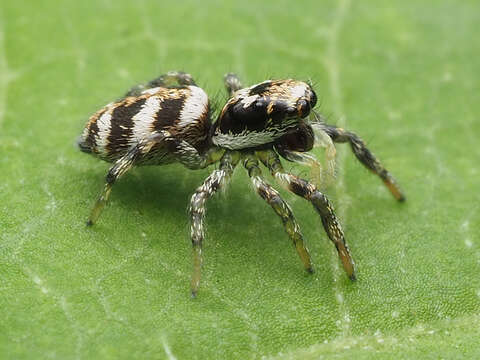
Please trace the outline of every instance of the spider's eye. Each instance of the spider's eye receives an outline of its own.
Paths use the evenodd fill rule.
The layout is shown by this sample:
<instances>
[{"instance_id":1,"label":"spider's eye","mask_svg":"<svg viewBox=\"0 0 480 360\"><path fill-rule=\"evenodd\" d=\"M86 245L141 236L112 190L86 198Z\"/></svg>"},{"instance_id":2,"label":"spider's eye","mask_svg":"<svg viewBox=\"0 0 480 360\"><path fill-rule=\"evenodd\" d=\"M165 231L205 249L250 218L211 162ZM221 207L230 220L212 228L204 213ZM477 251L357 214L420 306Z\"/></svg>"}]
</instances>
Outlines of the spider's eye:
<instances>
[{"instance_id":1,"label":"spider's eye","mask_svg":"<svg viewBox=\"0 0 480 360\"><path fill-rule=\"evenodd\" d=\"M293 151L305 152L309 151L313 148L314 142L314 135L313 130L310 125L302 124L296 130L281 137L276 145L278 148L286 150Z\"/></svg>"},{"instance_id":2,"label":"spider's eye","mask_svg":"<svg viewBox=\"0 0 480 360\"><path fill-rule=\"evenodd\" d=\"M311 89L310 102L311 108L314 108L317 102L317 97L316 93L312 90Z\"/></svg>"},{"instance_id":3,"label":"spider's eye","mask_svg":"<svg viewBox=\"0 0 480 360\"><path fill-rule=\"evenodd\" d=\"M310 112L311 107L309 102L303 99L302 99L297 102L297 106L298 116L302 118L306 117Z\"/></svg>"}]
</instances>

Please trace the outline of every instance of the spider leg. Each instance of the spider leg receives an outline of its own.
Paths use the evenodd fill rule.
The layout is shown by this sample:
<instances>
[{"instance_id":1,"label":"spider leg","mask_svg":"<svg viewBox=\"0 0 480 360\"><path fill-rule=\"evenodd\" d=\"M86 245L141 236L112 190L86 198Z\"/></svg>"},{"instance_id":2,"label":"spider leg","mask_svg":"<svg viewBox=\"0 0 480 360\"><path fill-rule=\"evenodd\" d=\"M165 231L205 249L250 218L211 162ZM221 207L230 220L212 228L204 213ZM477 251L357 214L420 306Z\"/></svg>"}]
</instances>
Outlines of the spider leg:
<instances>
[{"instance_id":1,"label":"spider leg","mask_svg":"<svg viewBox=\"0 0 480 360\"><path fill-rule=\"evenodd\" d=\"M98 199L95 204L87 221L87 225L90 226L94 224L98 219L109 197L113 185L118 179L122 175L132 168L138 158L142 155L149 152L153 145L165 139L165 133L155 133L134 146L123 156L117 160L109 170L106 177L106 182L102 191Z\"/></svg>"},{"instance_id":2,"label":"spider leg","mask_svg":"<svg viewBox=\"0 0 480 360\"><path fill-rule=\"evenodd\" d=\"M239 153L235 152L226 152L221 159L219 169L212 172L207 178L201 186L197 188L191 198L189 210L191 222L191 237L193 249L193 271L191 281L191 291L192 297L196 297L199 285L201 273L201 268L203 260L202 251L202 244L204 237L203 221L205 214L205 205L207 200L222 187L224 186L231 176L236 165L240 159Z\"/></svg>"},{"instance_id":3,"label":"spider leg","mask_svg":"<svg viewBox=\"0 0 480 360\"><path fill-rule=\"evenodd\" d=\"M327 134L319 123L312 123L311 125L314 132L315 137L315 141L314 145L315 147L319 146L325 148L326 168L323 175L325 179L324 184L326 186L332 183L335 178L336 149L334 145L331 137ZM316 113L312 112L313 116L316 116Z\"/></svg>"},{"instance_id":4,"label":"spider leg","mask_svg":"<svg viewBox=\"0 0 480 360\"><path fill-rule=\"evenodd\" d=\"M314 155L307 152L294 151L282 149L281 156L290 161L305 165L310 168L310 177L316 186L324 186L326 182L324 179L324 174L322 174L322 165Z\"/></svg>"},{"instance_id":5,"label":"spider leg","mask_svg":"<svg viewBox=\"0 0 480 360\"><path fill-rule=\"evenodd\" d=\"M196 85L196 84L192 76L188 73L180 71L170 71L149 82L147 86L150 88L162 86L162 87L181 86Z\"/></svg>"},{"instance_id":6,"label":"spider leg","mask_svg":"<svg viewBox=\"0 0 480 360\"><path fill-rule=\"evenodd\" d=\"M234 92L242 88L244 88L243 87L239 78L236 74L232 73L227 73L224 77L224 83L227 91L230 96L232 96Z\"/></svg>"},{"instance_id":7,"label":"spider leg","mask_svg":"<svg viewBox=\"0 0 480 360\"><path fill-rule=\"evenodd\" d=\"M302 197L311 202L313 206L320 216L326 233L335 246L339 255L340 259L347 274L351 280L355 280L355 266L348 247L345 240L342 228L336 216L332 205L326 196L322 193L312 184L307 181L300 178L295 175L285 172L278 156L274 151L257 151L256 154L270 171L275 178L287 189L297 195Z\"/></svg>"},{"instance_id":8,"label":"spider leg","mask_svg":"<svg viewBox=\"0 0 480 360\"><path fill-rule=\"evenodd\" d=\"M250 155L244 161L244 165L248 172L256 191L272 208L281 219L286 232L290 237L305 268L310 273L314 272L309 252L304 243L300 229L288 204L281 198L280 194L263 179L262 173L258 161L254 156Z\"/></svg>"},{"instance_id":9,"label":"spider leg","mask_svg":"<svg viewBox=\"0 0 480 360\"><path fill-rule=\"evenodd\" d=\"M159 87L170 87L181 86L196 85L196 84L193 78L190 74L180 71L171 71L158 77L150 81L146 84L140 84L131 88L125 95L125 97L130 96L139 96L142 91L152 88Z\"/></svg>"},{"instance_id":10,"label":"spider leg","mask_svg":"<svg viewBox=\"0 0 480 360\"><path fill-rule=\"evenodd\" d=\"M169 152L175 155L178 161L188 168L191 169L200 169L220 160L224 153L223 149L217 147L213 147L203 154L199 153L197 149L184 140L181 140L173 136L165 137L165 143ZM167 134L169 132L163 131Z\"/></svg>"},{"instance_id":11,"label":"spider leg","mask_svg":"<svg viewBox=\"0 0 480 360\"><path fill-rule=\"evenodd\" d=\"M401 202L406 200L405 196L394 178L367 147L361 138L354 133L332 125L322 124L324 131L331 137L334 142L343 143L348 142L350 145L353 152L359 161L368 169L380 177L394 197Z\"/></svg>"},{"instance_id":12,"label":"spider leg","mask_svg":"<svg viewBox=\"0 0 480 360\"><path fill-rule=\"evenodd\" d=\"M105 185L91 212L87 225L93 225L98 219L109 197L113 185L117 179L131 169L142 157L150 151L156 143L163 142L169 152L174 155L178 161L188 168L193 169L198 169L203 168L219 160L225 151L218 148L213 148L202 155L192 146L184 140L180 140L173 136L167 131L159 131L141 141L130 149L127 153L117 160L107 173Z\"/></svg>"}]
</instances>

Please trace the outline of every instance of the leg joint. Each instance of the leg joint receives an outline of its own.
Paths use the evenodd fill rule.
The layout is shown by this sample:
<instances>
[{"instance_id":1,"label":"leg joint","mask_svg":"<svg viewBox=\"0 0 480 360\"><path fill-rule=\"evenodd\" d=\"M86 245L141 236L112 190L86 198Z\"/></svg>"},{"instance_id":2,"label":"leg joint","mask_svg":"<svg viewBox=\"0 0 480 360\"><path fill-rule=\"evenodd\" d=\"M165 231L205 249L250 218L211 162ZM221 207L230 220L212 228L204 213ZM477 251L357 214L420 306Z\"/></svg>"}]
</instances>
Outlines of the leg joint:
<instances>
[{"instance_id":1,"label":"leg joint","mask_svg":"<svg viewBox=\"0 0 480 360\"><path fill-rule=\"evenodd\" d=\"M117 177L117 176L114 171L109 171L106 176L106 180L107 184L112 185L116 181Z\"/></svg>"},{"instance_id":2,"label":"leg joint","mask_svg":"<svg viewBox=\"0 0 480 360\"><path fill-rule=\"evenodd\" d=\"M318 191L313 192L310 197L310 201L322 205L323 207L327 206L330 207L330 203L328 199L324 194L317 190Z\"/></svg>"},{"instance_id":3,"label":"leg joint","mask_svg":"<svg viewBox=\"0 0 480 360\"><path fill-rule=\"evenodd\" d=\"M311 184L304 180L299 178L294 178L289 182L289 186L288 184L290 190L297 195L302 197L307 198L311 195L314 190Z\"/></svg>"}]
</instances>

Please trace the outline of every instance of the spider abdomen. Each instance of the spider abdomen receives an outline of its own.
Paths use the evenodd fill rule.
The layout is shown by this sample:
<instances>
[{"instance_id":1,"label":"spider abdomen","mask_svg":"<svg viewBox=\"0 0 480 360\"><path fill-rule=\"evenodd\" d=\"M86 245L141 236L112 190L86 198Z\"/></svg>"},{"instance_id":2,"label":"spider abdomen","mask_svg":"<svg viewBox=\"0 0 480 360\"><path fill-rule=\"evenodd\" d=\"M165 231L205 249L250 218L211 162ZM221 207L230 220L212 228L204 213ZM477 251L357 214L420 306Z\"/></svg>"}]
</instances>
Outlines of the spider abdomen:
<instances>
[{"instance_id":1,"label":"spider abdomen","mask_svg":"<svg viewBox=\"0 0 480 360\"><path fill-rule=\"evenodd\" d=\"M80 149L85 152L92 153L106 161L114 161L126 154L129 149L156 132L165 130L173 136L180 140L184 140L199 151L207 146L207 138L210 125L209 112L209 103L207 95L202 89L196 86L188 86L171 88L161 87L151 88L143 91L137 96L128 96L116 102L108 104L91 116L78 142ZM157 143L140 163L159 164L171 162L172 158L168 156L168 150L163 143Z\"/></svg>"}]
</instances>

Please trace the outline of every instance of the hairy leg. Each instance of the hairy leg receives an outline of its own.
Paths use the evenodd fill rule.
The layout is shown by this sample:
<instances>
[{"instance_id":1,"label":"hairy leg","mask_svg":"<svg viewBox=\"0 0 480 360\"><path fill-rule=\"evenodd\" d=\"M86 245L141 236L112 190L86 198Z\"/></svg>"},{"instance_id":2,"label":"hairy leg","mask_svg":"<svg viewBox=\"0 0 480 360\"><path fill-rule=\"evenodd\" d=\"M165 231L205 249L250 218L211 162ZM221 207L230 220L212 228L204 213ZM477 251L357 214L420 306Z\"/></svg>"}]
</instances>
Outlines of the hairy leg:
<instances>
[{"instance_id":1,"label":"hairy leg","mask_svg":"<svg viewBox=\"0 0 480 360\"><path fill-rule=\"evenodd\" d=\"M331 137L334 142L343 143L348 142L350 145L353 152L357 158L364 166L375 174L379 176L395 198L401 202L406 200L405 196L394 178L367 147L361 138L360 138L354 133L332 125L322 124L322 127L327 134Z\"/></svg>"},{"instance_id":2,"label":"hairy leg","mask_svg":"<svg viewBox=\"0 0 480 360\"><path fill-rule=\"evenodd\" d=\"M193 169L200 169L220 160L224 153L224 149L213 148L203 154L201 154L187 142L183 140L179 140L173 136L167 131L159 131L146 138L130 149L125 155L118 159L110 169L106 177L106 183L91 212L87 225L92 225L96 222L108 200L112 187L118 178L128 171L145 155L150 151L155 144L162 142L169 152L174 155L178 161L188 168Z\"/></svg>"},{"instance_id":3,"label":"hairy leg","mask_svg":"<svg viewBox=\"0 0 480 360\"><path fill-rule=\"evenodd\" d=\"M281 197L279 193L264 180L259 165L258 160L253 155L247 157L244 162L244 165L248 172L256 191L272 208L281 219L286 232L292 241L301 260L306 270L311 273L313 272L313 268L309 252L304 243L300 228L289 206Z\"/></svg>"},{"instance_id":4,"label":"hairy leg","mask_svg":"<svg viewBox=\"0 0 480 360\"><path fill-rule=\"evenodd\" d=\"M113 184L134 165L137 159L141 156L149 152L155 144L164 140L166 136L162 133L155 133L130 149L123 157L119 158L109 170L106 177L106 182L102 191L91 212L90 216L87 221L87 225L91 226L97 221L109 197Z\"/></svg>"},{"instance_id":5,"label":"hairy leg","mask_svg":"<svg viewBox=\"0 0 480 360\"><path fill-rule=\"evenodd\" d=\"M227 73L224 77L224 83L227 91L230 96L236 91L242 88L243 87L237 75L233 73Z\"/></svg>"},{"instance_id":6,"label":"hairy leg","mask_svg":"<svg viewBox=\"0 0 480 360\"><path fill-rule=\"evenodd\" d=\"M342 228L334 212L333 206L325 195L317 190L315 186L307 181L300 178L295 175L285 172L278 156L274 151L257 151L256 154L270 171L275 178L287 189L297 195L302 197L311 202L313 206L320 216L325 231L330 239L334 243L344 268L347 274L351 280L355 280L355 266L348 247L345 240Z\"/></svg>"},{"instance_id":7,"label":"hairy leg","mask_svg":"<svg viewBox=\"0 0 480 360\"><path fill-rule=\"evenodd\" d=\"M193 271L191 281L191 293L194 298L198 291L201 273L201 268L203 260L202 251L202 244L204 237L203 221L205 214L205 209L206 201L222 187L224 186L231 176L236 165L240 159L240 154L236 152L226 152L220 161L220 165L218 170L214 170L207 178L201 186L197 188L191 199L189 210L191 222L191 237L193 249Z\"/></svg>"},{"instance_id":8,"label":"hairy leg","mask_svg":"<svg viewBox=\"0 0 480 360\"><path fill-rule=\"evenodd\" d=\"M322 185L327 186L333 182L335 178L336 151L336 149L331 138L324 130L321 123L317 122L312 121L311 126L313 130L315 138L314 145L316 147L321 147L325 148L326 169L323 173L323 181ZM316 119L319 115L312 111L311 116Z\"/></svg>"},{"instance_id":9,"label":"hairy leg","mask_svg":"<svg viewBox=\"0 0 480 360\"><path fill-rule=\"evenodd\" d=\"M159 87L168 87L181 86L196 85L193 77L189 74L184 72L178 71L171 71L158 77L152 80L146 84L142 84L132 87L125 95L125 97L130 96L139 96L142 91L152 88Z\"/></svg>"},{"instance_id":10,"label":"hairy leg","mask_svg":"<svg viewBox=\"0 0 480 360\"><path fill-rule=\"evenodd\" d=\"M303 152L293 151L282 149L281 156L290 161L305 165L310 168L310 178L317 187L325 186L329 178L325 179L325 174L322 173L322 165L315 156L307 152Z\"/></svg>"},{"instance_id":11,"label":"hairy leg","mask_svg":"<svg viewBox=\"0 0 480 360\"><path fill-rule=\"evenodd\" d=\"M180 140L175 137L170 135L167 131L163 132L169 134L164 140L168 150L170 153L175 155L177 160L189 169L200 169L205 167L220 160L226 150L217 147L213 147L204 153L200 153L194 147L184 140Z\"/></svg>"}]
</instances>

